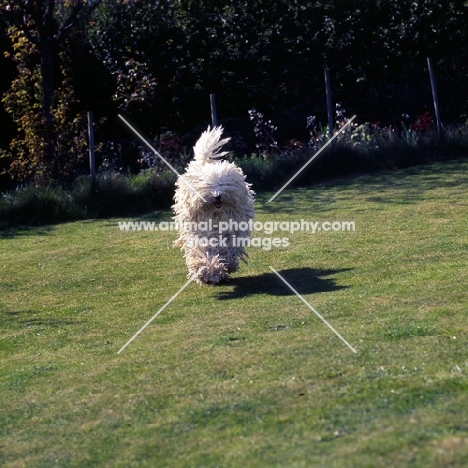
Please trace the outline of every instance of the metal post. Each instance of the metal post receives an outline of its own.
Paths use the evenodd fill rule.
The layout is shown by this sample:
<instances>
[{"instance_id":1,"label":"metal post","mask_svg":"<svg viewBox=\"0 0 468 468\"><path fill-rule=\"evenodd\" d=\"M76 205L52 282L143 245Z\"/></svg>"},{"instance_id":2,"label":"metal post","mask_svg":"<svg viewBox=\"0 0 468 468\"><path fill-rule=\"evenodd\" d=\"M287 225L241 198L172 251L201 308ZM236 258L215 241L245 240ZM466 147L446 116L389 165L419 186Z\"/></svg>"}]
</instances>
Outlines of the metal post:
<instances>
[{"instance_id":1,"label":"metal post","mask_svg":"<svg viewBox=\"0 0 468 468\"><path fill-rule=\"evenodd\" d=\"M216 102L215 98L215 94L210 94L211 115L212 125L213 128L217 126L218 124L217 119Z\"/></svg>"},{"instance_id":2,"label":"metal post","mask_svg":"<svg viewBox=\"0 0 468 468\"><path fill-rule=\"evenodd\" d=\"M334 123L333 112L332 101L331 88L329 70L328 68L325 68L325 76L326 94L327 106L328 120L329 134L329 138L332 138L334 133Z\"/></svg>"},{"instance_id":3,"label":"metal post","mask_svg":"<svg viewBox=\"0 0 468 468\"><path fill-rule=\"evenodd\" d=\"M94 145L94 138L93 117L93 113L90 111L87 112L88 124L89 150L89 155L90 173L93 187L97 179L96 178L95 160Z\"/></svg>"},{"instance_id":4,"label":"metal post","mask_svg":"<svg viewBox=\"0 0 468 468\"><path fill-rule=\"evenodd\" d=\"M427 58L427 61L429 70L433 100L434 107L437 127L439 139L443 138L442 137L442 125L440 119L439 108L437 88L435 73L432 61L432 58Z\"/></svg>"}]
</instances>

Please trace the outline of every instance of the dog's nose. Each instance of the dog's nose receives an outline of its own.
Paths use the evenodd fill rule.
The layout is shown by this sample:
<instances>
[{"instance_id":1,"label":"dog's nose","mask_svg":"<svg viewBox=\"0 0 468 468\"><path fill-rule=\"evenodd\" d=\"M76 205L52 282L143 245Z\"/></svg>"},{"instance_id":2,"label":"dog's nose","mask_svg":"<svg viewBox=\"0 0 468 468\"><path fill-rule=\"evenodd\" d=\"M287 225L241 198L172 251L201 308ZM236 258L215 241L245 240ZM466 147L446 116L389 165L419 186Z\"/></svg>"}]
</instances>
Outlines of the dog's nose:
<instances>
[{"instance_id":1,"label":"dog's nose","mask_svg":"<svg viewBox=\"0 0 468 468\"><path fill-rule=\"evenodd\" d=\"M221 195L217 194L218 195L215 195L214 199L216 202L220 202L221 200Z\"/></svg>"}]
</instances>

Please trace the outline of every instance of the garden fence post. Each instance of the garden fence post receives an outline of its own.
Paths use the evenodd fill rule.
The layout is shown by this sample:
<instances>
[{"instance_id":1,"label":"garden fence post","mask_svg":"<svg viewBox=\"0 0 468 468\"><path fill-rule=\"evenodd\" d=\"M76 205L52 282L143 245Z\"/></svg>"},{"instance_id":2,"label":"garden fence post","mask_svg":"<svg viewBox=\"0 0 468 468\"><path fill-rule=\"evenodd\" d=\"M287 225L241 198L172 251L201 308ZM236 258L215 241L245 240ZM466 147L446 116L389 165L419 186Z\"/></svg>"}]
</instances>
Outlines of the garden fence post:
<instances>
[{"instance_id":1,"label":"garden fence post","mask_svg":"<svg viewBox=\"0 0 468 468\"><path fill-rule=\"evenodd\" d=\"M439 139L442 139L442 125L440 119L439 108L437 88L435 73L433 65L432 58L427 58L427 60L429 71L433 100L434 107L437 127Z\"/></svg>"},{"instance_id":2,"label":"garden fence post","mask_svg":"<svg viewBox=\"0 0 468 468\"><path fill-rule=\"evenodd\" d=\"M92 186L94 187L96 179L95 161L94 142L93 114L91 111L87 111L88 125L88 130L89 152L89 157L90 173L92 182Z\"/></svg>"},{"instance_id":3,"label":"garden fence post","mask_svg":"<svg viewBox=\"0 0 468 468\"><path fill-rule=\"evenodd\" d=\"M216 102L215 98L215 94L210 94L210 98L211 114L212 126L213 128L217 126L218 124L217 119Z\"/></svg>"},{"instance_id":4,"label":"garden fence post","mask_svg":"<svg viewBox=\"0 0 468 468\"><path fill-rule=\"evenodd\" d=\"M327 66L325 69L325 78L326 94L327 108L328 118L329 138L332 138L334 133L333 111L332 102L331 88L329 70Z\"/></svg>"}]
</instances>

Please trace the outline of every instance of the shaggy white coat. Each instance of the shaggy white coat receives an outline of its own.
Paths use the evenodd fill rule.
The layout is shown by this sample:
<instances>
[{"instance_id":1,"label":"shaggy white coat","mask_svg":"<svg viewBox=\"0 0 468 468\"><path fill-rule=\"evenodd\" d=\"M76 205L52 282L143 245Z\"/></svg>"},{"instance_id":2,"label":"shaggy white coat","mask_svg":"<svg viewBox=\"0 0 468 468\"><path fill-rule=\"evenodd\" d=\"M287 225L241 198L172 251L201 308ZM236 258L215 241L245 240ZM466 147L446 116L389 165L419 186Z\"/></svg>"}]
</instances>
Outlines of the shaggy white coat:
<instances>
[{"instance_id":1,"label":"shaggy white coat","mask_svg":"<svg viewBox=\"0 0 468 468\"><path fill-rule=\"evenodd\" d=\"M173 207L175 220L179 235L174 245L180 246L184 254L189 272L188 277L199 283L218 283L229 278L229 273L237 271L239 267L239 259L247 263L247 253L244 246L250 237L250 230L235 229L240 222L248 222L254 218L254 193L250 188L241 169L232 162L218 160L228 152L218 152L230 139L221 139L223 127L216 127L203 133L194 147L194 158L189 164L185 173L179 176L176 182L175 203ZM232 221L231 225L234 229L226 230L220 233L218 225L220 221Z\"/></svg>"}]
</instances>

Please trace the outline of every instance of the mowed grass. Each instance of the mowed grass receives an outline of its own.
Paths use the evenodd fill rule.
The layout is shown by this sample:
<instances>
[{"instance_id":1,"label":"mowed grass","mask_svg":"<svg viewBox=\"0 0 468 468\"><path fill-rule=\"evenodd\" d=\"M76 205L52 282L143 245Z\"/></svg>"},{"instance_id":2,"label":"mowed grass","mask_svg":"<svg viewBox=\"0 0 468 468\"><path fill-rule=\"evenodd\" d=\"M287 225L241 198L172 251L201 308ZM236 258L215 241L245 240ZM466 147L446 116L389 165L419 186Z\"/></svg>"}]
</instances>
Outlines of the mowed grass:
<instances>
[{"instance_id":1,"label":"mowed grass","mask_svg":"<svg viewBox=\"0 0 468 468\"><path fill-rule=\"evenodd\" d=\"M459 161L324 183L306 189L286 190L270 204L271 193L256 197L257 221L355 221L354 232L274 232L271 237L289 238L289 246L269 249L249 248L250 261L224 286L189 285L120 355L119 350L186 282L186 267L179 249L171 247L175 232L120 232L116 220L78 222L48 227L2 232L0 240L0 356L0 466L5 467L404 467L468 467L468 227L468 163ZM280 281L268 266L275 268L357 351L355 355L311 310ZM170 211L153 213L145 220L170 221Z\"/></svg>"}]
</instances>

